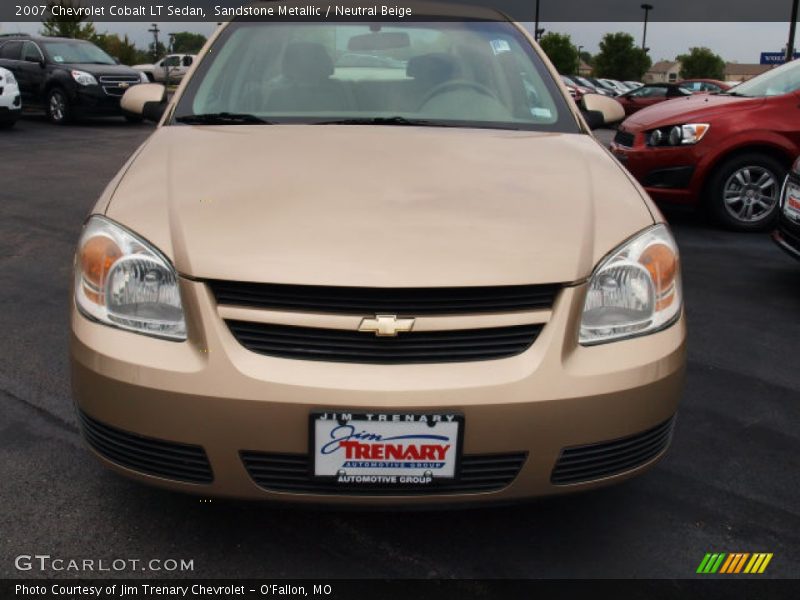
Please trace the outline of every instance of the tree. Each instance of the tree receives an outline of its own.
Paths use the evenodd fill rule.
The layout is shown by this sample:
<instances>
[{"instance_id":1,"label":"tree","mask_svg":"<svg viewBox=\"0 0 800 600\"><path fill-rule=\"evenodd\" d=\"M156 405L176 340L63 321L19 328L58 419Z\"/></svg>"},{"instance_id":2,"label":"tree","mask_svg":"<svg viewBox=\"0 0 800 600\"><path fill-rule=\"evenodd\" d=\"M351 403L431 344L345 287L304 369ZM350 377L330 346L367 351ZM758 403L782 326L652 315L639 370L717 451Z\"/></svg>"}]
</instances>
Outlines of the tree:
<instances>
[{"instance_id":1,"label":"tree","mask_svg":"<svg viewBox=\"0 0 800 600\"><path fill-rule=\"evenodd\" d=\"M139 64L141 53L131 41L127 35L122 38L115 34L104 33L97 35L93 41L108 54L118 59L122 64L129 65Z\"/></svg>"},{"instance_id":2,"label":"tree","mask_svg":"<svg viewBox=\"0 0 800 600\"><path fill-rule=\"evenodd\" d=\"M172 51L176 53L189 54L196 54L201 50L207 39L204 35L196 33L186 32L180 32L173 34L173 46Z\"/></svg>"},{"instance_id":3,"label":"tree","mask_svg":"<svg viewBox=\"0 0 800 600\"><path fill-rule=\"evenodd\" d=\"M721 80L724 78L725 66L724 60L719 56L706 47L692 47L688 54L680 55L675 59L681 63L680 75L682 79L701 78L707 78Z\"/></svg>"},{"instance_id":4,"label":"tree","mask_svg":"<svg viewBox=\"0 0 800 600\"><path fill-rule=\"evenodd\" d=\"M629 33L620 32L606 34L600 43L600 51L594 58L593 65L595 76L620 80L641 80L652 64L651 60L645 51L635 45L634 38Z\"/></svg>"},{"instance_id":5,"label":"tree","mask_svg":"<svg viewBox=\"0 0 800 600\"><path fill-rule=\"evenodd\" d=\"M594 59L591 53L587 51L581 51L579 55L581 60L585 63L590 66L593 64Z\"/></svg>"},{"instance_id":6,"label":"tree","mask_svg":"<svg viewBox=\"0 0 800 600\"><path fill-rule=\"evenodd\" d=\"M93 23L87 22L87 15L76 15L74 10L71 15L63 16L53 16L53 7L58 6L70 9L78 8L82 5L75 0L51 0L48 5L48 9L47 14L52 15L42 20L43 27L42 34L48 36L63 37L81 39L94 41L98 37Z\"/></svg>"},{"instance_id":7,"label":"tree","mask_svg":"<svg viewBox=\"0 0 800 600\"><path fill-rule=\"evenodd\" d=\"M576 72L578 65L578 54L577 49L572 43L569 35L549 32L540 38L539 43L542 49L554 65L559 73L566 74L572 74Z\"/></svg>"}]
</instances>

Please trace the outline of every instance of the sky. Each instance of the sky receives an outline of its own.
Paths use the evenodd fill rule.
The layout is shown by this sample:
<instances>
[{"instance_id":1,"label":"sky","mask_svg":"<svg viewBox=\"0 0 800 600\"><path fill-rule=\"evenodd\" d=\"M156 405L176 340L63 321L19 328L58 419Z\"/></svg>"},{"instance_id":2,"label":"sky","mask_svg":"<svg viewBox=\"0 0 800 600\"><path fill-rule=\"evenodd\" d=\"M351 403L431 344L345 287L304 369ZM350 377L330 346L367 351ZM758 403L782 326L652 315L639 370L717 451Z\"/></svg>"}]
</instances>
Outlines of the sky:
<instances>
[{"instance_id":1,"label":"sky","mask_svg":"<svg viewBox=\"0 0 800 600\"><path fill-rule=\"evenodd\" d=\"M653 62L664 59L669 60L695 46L707 46L728 61L744 63L758 63L760 52L779 52L788 41L788 23L700 23L694 22L682 23L652 22L648 24L647 42ZM631 33L639 45L641 42L643 24L634 22L614 23L581 22L557 23L543 21L540 25L547 31L570 34L574 44L580 45L593 54L599 51L598 45L604 33L622 31ZM139 46L143 48L153 39L147 31L150 27L150 23L113 23L96 22L96 29L100 32L127 34ZM166 32L190 31L209 35L217 26L213 23L188 22L184 23L158 23L163 33L161 39L166 40ZM0 33L21 32L37 33L41 27L39 23L0 23Z\"/></svg>"}]
</instances>

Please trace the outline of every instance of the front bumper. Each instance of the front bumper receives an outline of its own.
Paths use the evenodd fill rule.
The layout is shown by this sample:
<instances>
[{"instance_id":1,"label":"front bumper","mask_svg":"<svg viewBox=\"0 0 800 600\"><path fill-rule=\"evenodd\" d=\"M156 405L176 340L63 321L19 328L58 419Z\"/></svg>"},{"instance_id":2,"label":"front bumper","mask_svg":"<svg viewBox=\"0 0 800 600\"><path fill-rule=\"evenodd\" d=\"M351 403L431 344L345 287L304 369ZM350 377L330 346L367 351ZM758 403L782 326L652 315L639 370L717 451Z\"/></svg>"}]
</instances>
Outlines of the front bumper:
<instances>
[{"instance_id":1,"label":"front bumper","mask_svg":"<svg viewBox=\"0 0 800 600\"><path fill-rule=\"evenodd\" d=\"M676 412L682 389L686 336L684 318L662 332L632 340L591 347L577 346L575 329L586 289L582 286L564 288L536 342L522 354L504 359L465 363L408 365L371 365L318 362L275 358L249 352L236 341L219 315L213 298L204 283L182 280L182 294L189 321L189 341L178 344L120 331L85 319L73 306L71 350L74 399L81 415L109 431L191 445L204 450L210 464L211 482L191 483L147 474L120 465L112 452L95 453L113 470L150 484L203 495L318 503L423 504L511 500L581 490L628 478L655 464L669 440L640 462L620 472L579 483L553 484L553 471L564 449L623 438L663 426ZM463 456L522 455L522 466L515 478L502 489L483 492L406 493L401 490L379 494L277 491L260 487L248 473L242 454L270 453L292 457L309 456L309 413L339 409L354 411L460 413L464 419ZM144 449L133 437L129 447Z\"/></svg>"},{"instance_id":2,"label":"front bumper","mask_svg":"<svg viewBox=\"0 0 800 600\"><path fill-rule=\"evenodd\" d=\"M795 259L800 260L800 223L792 221L781 212L776 230L772 234L773 241L784 251Z\"/></svg>"},{"instance_id":3,"label":"front bumper","mask_svg":"<svg viewBox=\"0 0 800 600\"><path fill-rule=\"evenodd\" d=\"M92 85L90 86L77 86L70 95L73 110L82 116L121 116L123 113L120 102L121 102L122 90L118 90L114 91L114 95L107 93L102 85Z\"/></svg>"},{"instance_id":4,"label":"front bumper","mask_svg":"<svg viewBox=\"0 0 800 600\"><path fill-rule=\"evenodd\" d=\"M700 154L697 145L690 145L678 147L652 148L644 145L642 133L635 134L636 141L632 147L613 142L610 147L612 153L633 175L655 201L679 205L696 204L700 199L700 190L702 186L702 163L704 156Z\"/></svg>"}]
</instances>

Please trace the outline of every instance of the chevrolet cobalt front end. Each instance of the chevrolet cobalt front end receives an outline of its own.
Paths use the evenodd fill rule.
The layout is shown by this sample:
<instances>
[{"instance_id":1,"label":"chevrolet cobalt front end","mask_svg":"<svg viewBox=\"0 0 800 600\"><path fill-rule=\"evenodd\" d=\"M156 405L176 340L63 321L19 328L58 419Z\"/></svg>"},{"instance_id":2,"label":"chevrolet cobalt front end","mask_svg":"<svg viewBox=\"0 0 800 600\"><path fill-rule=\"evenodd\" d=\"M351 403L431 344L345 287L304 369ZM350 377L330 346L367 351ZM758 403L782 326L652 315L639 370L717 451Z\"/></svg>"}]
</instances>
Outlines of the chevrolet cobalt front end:
<instances>
[{"instance_id":1,"label":"chevrolet cobalt front end","mask_svg":"<svg viewBox=\"0 0 800 600\"><path fill-rule=\"evenodd\" d=\"M516 23L466 7L461 19L386 23L233 21L219 30L168 105L158 85L136 86L122 101L129 111L162 115L158 128L111 183L86 222L76 253L71 352L74 395L83 434L96 456L113 470L143 482L202 495L317 503L424 504L512 500L593 488L641 473L662 457L670 442L682 388L686 339L678 248L659 211L618 162L591 136L586 119L614 119L615 101L587 94L585 119L530 36Z\"/></svg>"}]
</instances>

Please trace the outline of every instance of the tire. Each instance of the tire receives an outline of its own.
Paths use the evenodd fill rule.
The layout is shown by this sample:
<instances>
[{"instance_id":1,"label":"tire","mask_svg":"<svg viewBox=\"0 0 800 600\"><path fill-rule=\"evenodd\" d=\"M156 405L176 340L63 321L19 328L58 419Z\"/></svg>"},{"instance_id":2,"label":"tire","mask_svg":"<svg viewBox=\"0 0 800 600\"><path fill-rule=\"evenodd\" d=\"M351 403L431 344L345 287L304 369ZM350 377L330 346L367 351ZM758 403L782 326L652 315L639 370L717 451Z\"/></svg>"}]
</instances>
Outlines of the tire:
<instances>
[{"instance_id":1,"label":"tire","mask_svg":"<svg viewBox=\"0 0 800 600\"><path fill-rule=\"evenodd\" d=\"M62 89L55 87L48 92L46 102L46 109L48 118L52 124L63 125L69 123L72 118L72 113L70 103L66 94Z\"/></svg>"},{"instance_id":2,"label":"tire","mask_svg":"<svg viewBox=\"0 0 800 600\"><path fill-rule=\"evenodd\" d=\"M145 74L151 84L155 82L154 74L150 72L145 72Z\"/></svg>"},{"instance_id":3,"label":"tire","mask_svg":"<svg viewBox=\"0 0 800 600\"><path fill-rule=\"evenodd\" d=\"M140 124L144 121L143 117L136 115L127 114L123 115L126 121L130 124Z\"/></svg>"},{"instance_id":4,"label":"tire","mask_svg":"<svg viewBox=\"0 0 800 600\"><path fill-rule=\"evenodd\" d=\"M769 155L753 152L732 157L720 165L713 175L708 189L710 193L709 206L711 214L720 225L736 231L761 231L769 229L773 224L778 214L782 184L788 169L779 161Z\"/></svg>"},{"instance_id":5,"label":"tire","mask_svg":"<svg viewBox=\"0 0 800 600\"><path fill-rule=\"evenodd\" d=\"M9 119L11 120L0 121L0 129L8 129L12 128L15 124L16 123L16 119Z\"/></svg>"}]
</instances>

